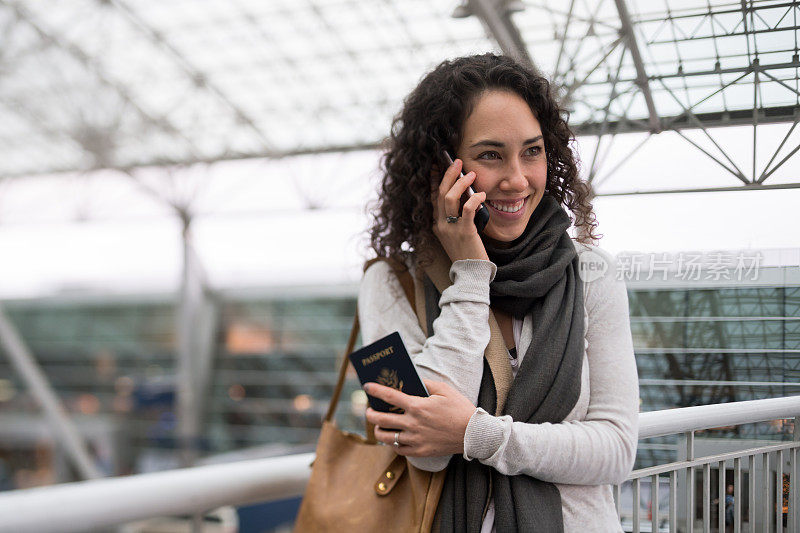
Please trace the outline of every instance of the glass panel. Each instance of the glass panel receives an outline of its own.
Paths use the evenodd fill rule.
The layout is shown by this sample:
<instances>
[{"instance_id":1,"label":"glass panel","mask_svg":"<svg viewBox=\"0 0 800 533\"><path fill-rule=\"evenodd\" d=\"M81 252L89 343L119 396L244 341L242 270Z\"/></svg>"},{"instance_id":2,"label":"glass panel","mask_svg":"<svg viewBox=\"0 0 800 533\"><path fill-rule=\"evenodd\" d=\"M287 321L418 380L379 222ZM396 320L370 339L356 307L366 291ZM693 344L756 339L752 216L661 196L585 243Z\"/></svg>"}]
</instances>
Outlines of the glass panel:
<instances>
[{"instance_id":1,"label":"glass panel","mask_svg":"<svg viewBox=\"0 0 800 533\"><path fill-rule=\"evenodd\" d=\"M640 381L640 391L643 411L791 395L800 393L800 354L797 349L800 332L797 288L727 288L687 290L629 290L632 331ZM737 430L739 436L773 435L776 430L768 423Z\"/></svg>"}]
</instances>

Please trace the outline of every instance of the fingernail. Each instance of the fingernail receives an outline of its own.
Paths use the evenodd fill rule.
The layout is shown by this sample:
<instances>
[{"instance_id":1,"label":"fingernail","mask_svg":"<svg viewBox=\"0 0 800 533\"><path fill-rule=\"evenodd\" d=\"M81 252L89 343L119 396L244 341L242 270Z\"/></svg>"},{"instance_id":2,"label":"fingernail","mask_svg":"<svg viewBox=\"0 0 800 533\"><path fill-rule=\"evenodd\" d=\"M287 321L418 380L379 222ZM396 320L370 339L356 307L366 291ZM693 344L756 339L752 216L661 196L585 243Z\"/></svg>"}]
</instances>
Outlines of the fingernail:
<instances>
[{"instance_id":1,"label":"fingernail","mask_svg":"<svg viewBox=\"0 0 800 533\"><path fill-rule=\"evenodd\" d=\"M362 387L365 392L369 392L370 383L367 383L362 386L364 387Z\"/></svg>"}]
</instances>

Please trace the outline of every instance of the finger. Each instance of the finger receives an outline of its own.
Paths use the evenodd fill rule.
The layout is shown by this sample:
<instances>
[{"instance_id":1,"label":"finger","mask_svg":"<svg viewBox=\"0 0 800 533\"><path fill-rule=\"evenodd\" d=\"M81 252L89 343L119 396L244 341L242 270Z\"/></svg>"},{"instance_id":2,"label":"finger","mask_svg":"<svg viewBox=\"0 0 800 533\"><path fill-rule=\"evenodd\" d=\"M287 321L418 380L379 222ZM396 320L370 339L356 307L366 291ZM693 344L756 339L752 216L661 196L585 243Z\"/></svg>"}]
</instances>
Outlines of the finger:
<instances>
[{"instance_id":1,"label":"finger","mask_svg":"<svg viewBox=\"0 0 800 533\"><path fill-rule=\"evenodd\" d=\"M442 218L449 215L458 216L458 212L447 212L445 204L446 196L452 188L454 183L458 181L463 163L458 159L447 169L438 189L438 212Z\"/></svg>"},{"instance_id":2,"label":"finger","mask_svg":"<svg viewBox=\"0 0 800 533\"><path fill-rule=\"evenodd\" d=\"M375 440L393 447L396 453L403 455L404 450L406 452L411 448L407 443L403 441L403 438L408 438L408 435L404 435L403 431L397 436L397 442L401 443L398 447L394 445L394 436L397 431L382 429L384 428L375 427Z\"/></svg>"},{"instance_id":3,"label":"finger","mask_svg":"<svg viewBox=\"0 0 800 533\"><path fill-rule=\"evenodd\" d=\"M395 440L395 436L399 433L397 441L402 445L408 445L411 438L407 432L399 428L375 426L374 431L376 439L387 444L393 444Z\"/></svg>"},{"instance_id":4,"label":"finger","mask_svg":"<svg viewBox=\"0 0 800 533\"><path fill-rule=\"evenodd\" d=\"M375 383L368 383L364 385L364 389L367 394L376 398L383 400L393 406L401 408L405 410L409 407L412 397L397 390L386 386Z\"/></svg>"},{"instance_id":5,"label":"finger","mask_svg":"<svg viewBox=\"0 0 800 533\"><path fill-rule=\"evenodd\" d=\"M463 212L462 216L467 222L472 223L475 217L475 214L480 206L486 199L486 192L478 192L473 195L468 199L463 208Z\"/></svg>"},{"instance_id":6,"label":"finger","mask_svg":"<svg viewBox=\"0 0 800 533\"><path fill-rule=\"evenodd\" d=\"M476 177L476 173L474 171L470 171L463 176L456 180L453 184L449 192L455 194L457 193L459 198L465 193L468 187L472 185Z\"/></svg>"},{"instance_id":7,"label":"finger","mask_svg":"<svg viewBox=\"0 0 800 533\"><path fill-rule=\"evenodd\" d=\"M461 199L467 189L474 181L476 176L474 172L469 172L468 174L456 181L449 191L447 193L445 197L445 205L446 215L458 216L459 215Z\"/></svg>"},{"instance_id":8,"label":"finger","mask_svg":"<svg viewBox=\"0 0 800 533\"><path fill-rule=\"evenodd\" d=\"M463 166L462 160L456 159L446 170L438 187L441 197L449 190L459 177Z\"/></svg>"},{"instance_id":9,"label":"finger","mask_svg":"<svg viewBox=\"0 0 800 533\"><path fill-rule=\"evenodd\" d=\"M425 379L423 381L429 394L434 395L444 395L452 388L444 382Z\"/></svg>"},{"instance_id":10,"label":"finger","mask_svg":"<svg viewBox=\"0 0 800 533\"><path fill-rule=\"evenodd\" d=\"M376 426L384 428L396 428L402 430L407 430L409 426L407 422L407 416L393 413L385 413L367 407L366 414L367 421Z\"/></svg>"}]
</instances>

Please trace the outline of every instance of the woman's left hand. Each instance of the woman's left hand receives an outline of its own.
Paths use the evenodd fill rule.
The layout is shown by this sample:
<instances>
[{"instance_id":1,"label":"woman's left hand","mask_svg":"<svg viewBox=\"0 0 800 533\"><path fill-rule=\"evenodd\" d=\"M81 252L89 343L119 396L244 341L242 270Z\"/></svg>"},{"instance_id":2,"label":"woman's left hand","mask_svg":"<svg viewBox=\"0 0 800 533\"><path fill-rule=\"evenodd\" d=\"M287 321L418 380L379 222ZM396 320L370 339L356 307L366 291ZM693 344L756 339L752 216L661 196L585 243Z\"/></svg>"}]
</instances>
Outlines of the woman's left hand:
<instances>
[{"instance_id":1,"label":"woman's left hand","mask_svg":"<svg viewBox=\"0 0 800 533\"><path fill-rule=\"evenodd\" d=\"M424 397L408 395L392 388L374 383L365 384L365 391L370 395L405 410L403 414L378 412L368 407L365 418L375 426L375 436L377 440L390 445L394 444L396 431L399 430L399 446L395 447L397 454L407 456L443 456L464 452L464 437L467 425L476 408L469 399L449 385L443 382L424 380L430 396ZM387 431L381 428L393 428L395 431Z\"/></svg>"}]
</instances>

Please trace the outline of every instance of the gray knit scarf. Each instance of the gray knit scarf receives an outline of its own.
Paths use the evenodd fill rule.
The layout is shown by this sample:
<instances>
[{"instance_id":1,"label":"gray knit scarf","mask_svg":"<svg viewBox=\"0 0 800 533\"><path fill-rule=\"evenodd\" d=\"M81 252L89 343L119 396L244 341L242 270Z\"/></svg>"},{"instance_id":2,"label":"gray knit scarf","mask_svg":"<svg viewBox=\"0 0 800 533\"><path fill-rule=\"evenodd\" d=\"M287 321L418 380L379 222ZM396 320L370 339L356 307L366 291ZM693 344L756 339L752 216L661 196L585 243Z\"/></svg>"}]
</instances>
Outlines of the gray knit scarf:
<instances>
[{"instance_id":1,"label":"gray knit scarf","mask_svg":"<svg viewBox=\"0 0 800 533\"><path fill-rule=\"evenodd\" d=\"M533 328L532 339L508 395L503 414L510 415L514 421L530 423L561 423L576 403L580 393L582 360L584 349L584 313L582 285L578 275L578 256L567 231L571 220L554 198L546 194L534 211L524 233L506 248L498 248L485 242L487 253L498 269L490 288L490 297L492 305L520 319L531 313ZM496 528L498 532L563 532L561 497L556 485L526 475L506 476L476 460L467 461L460 455L454 455L449 464L446 480L437 512L437 521L442 532L479 532L489 497L494 499ZM484 369L477 405L494 415L497 403L496 390L489 365L484 358ZM428 336L433 332L432 323L439 313L439 294L430 279L425 279Z\"/></svg>"}]
</instances>

